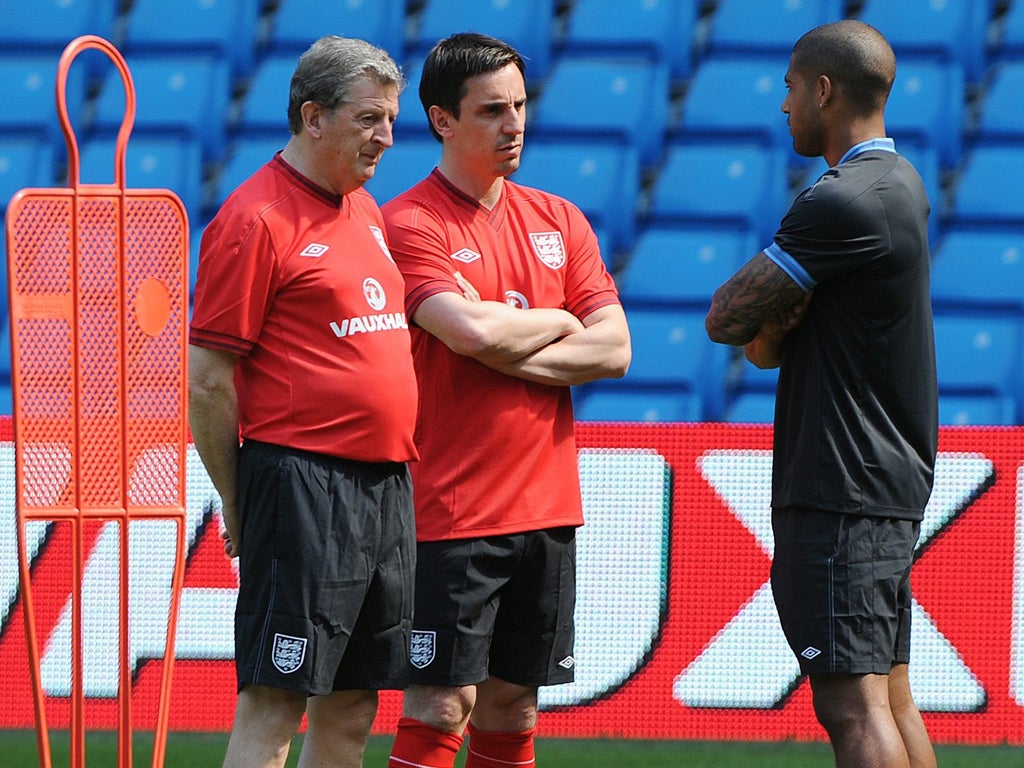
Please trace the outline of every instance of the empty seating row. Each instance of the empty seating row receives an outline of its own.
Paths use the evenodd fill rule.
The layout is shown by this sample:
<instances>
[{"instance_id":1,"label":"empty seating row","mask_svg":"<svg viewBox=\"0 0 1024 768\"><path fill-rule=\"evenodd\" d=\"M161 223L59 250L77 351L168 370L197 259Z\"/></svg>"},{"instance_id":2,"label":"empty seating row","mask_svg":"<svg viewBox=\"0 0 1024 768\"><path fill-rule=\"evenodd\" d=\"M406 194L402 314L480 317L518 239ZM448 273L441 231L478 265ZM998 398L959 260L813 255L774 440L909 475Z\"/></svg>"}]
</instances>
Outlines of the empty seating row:
<instances>
[{"instance_id":1,"label":"empty seating row","mask_svg":"<svg viewBox=\"0 0 1024 768\"><path fill-rule=\"evenodd\" d=\"M709 134L737 139L755 136L788 150L789 136L780 111L785 56L755 57L733 53L732 58L721 57L732 48L725 42L709 46L710 53L696 68L684 98L679 123L671 123L668 92L669 75L675 64L634 59L617 60L609 56L578 58L591 49L581 44L574 54L557 60L544 80L531 115L531 134L543 138L583 136L613 139L637 146L642 168L660 164L666 136L682 142L703 140ZM157 43L128 50L140 100L136 117L137 131L183 134L201 139L205 164L222 161L228 135L244 137L267 132L286 138L283 95L294 64L295 49L282 57L266 56L254 71L237 122L228 118L228 104L233 92L229 68L222 60L203 58L202 34L196 33L199 54L192 56L159 57L166 49ZM942 168L953 168L961 157L964 116L964 85L962 65L912 61L903 65L889 107L888 124L893 135L908 149L935 148ZM7 95L26 108L0 115L0 131L45 130L60 144L49 87L54 61L42 58L27 76L0 77L1 88L21 89ZM997 108L1015 102L1014 91L1024 79L1019 66L1007 62L998 67L979 124L979 135L1015 138L1018 129L1012 109ZM120 123L124 100L115 74L107 71L90 127L109 136ZM415 100L415 79L405 94L399 129L426 133L425 119ZM298 14L289 2L281 2L272 17L287 29ZM208 6L220 6L217 18L233 18L232 2L203 1L204 14L214 12ZM402 3L381 3L374 12L393 22ZM720 2L713 18L716 22L736 13L734 3ZM805 3L827 16L836 12L837 3ZM138 0L131 12L159 18L157 11L146 11L148 0ZM74 105L84 101L84 84L69 85ZM478 4L496 19L501 15L487 4ZM427 3L421 15L427 18L434 5ZM621 49L622 53L642 51L643 46ZM799 162L791 150L786 162ZM179 16L189 17L187 10L174 9ZM303 35L295 30L290 39L297 41Z\"/></svg>"},{"instance_id":2,"label":"empty seating row","mask_svg":"<svg viewBox=\"0 0 1024 768\"><path fill-rule=\"evenodd\" d=\"M689 83L679 123L667 129L682 139L732 136L751 139L782 148L790 148L791 142L787 121L780 111L785 94L784 76L788 65L788 55L776 55L771 57L737 56L706 58L696 69ZM901 144L935 148L944 167L954 167L959 162L966 119L964 74L961 66L933 61L910 61L900 65L886 111L886 131ZM790 162L800 162L794 155Z\"/></svg>"},{"instance_id":3,"label":"empty seating row","mask_svg":"<svg viewBox=\"0 0 1024 768\"><path fill-rule=\"evenodd\" d=\"M667 90L666 71L637 61L565 60L555 65L530 120L531 140L609 140L637 149L640 168L659 167L666 156L668 168L688 152L675 147L709 140L748 141L767 136L787 166L793 161L785 121L776 108L781 101L781 68L771 77L766 62L708 60L698 69L676 138L666 149L663 145ZM201 142L203 162L214 163L224 158L229 134L228 107L232 91L224 63L212 59L148 58L130 62L138 100L135 118L135 135L179 136ZM931 94L923 101L893 99L891 131L911 153L934 147L943 166L960 159L960 132L948 106L957 87L944 88L935 83L944 77L942 71L909 70L907 91ZM60 152L64 142L56 122L52 92L55 64L42 58L34 62L0 59L0 94L22 107L0 114L0 129L6 135L34 135L50 138ZM295 60L275 57L264 61L253 76L237 122L230 125L237 141L273 135L283 141L287 138L286 93ZM89 127L91 136L113 137L124 116L124 92L116 72L107 68ZM416 84L409 88L399 124L427 139L426 121L418 104L411 103ZM84 89L80 70L71 70L80 77L68 83L73 125L84 111ZM777 169L775 186L785 184L784 167ZM1004 136L1014 129L1007 116L1001 124ZM766 94L765 103L755 104L756 94ZM910 115L928 118L913 126ZM724 92L735 92L736 99L723 98ZM1014 71L1023 87L1024 75ZM948 73L961 89L963 83ZM937 179L938 170L926 172ZM767 207L777 212L777 202Z\"/></svg>"},{"instance_id":4,"label":"empty seating row","mask_svg":"<svg viewBox=\"0 0 1024 768\"><path fill-rule=\"evenodd\" d=\"M246 0L187 0L173 4L157 0L132 0L124 6L124 47L151 50L164 46L197 50L220 50L236 71L244 73L259 48L290 54L325 32L371 39L399 56L409 54L460 28L485 30L509 40L527 54L540 77L556 51L637 51L671 64L675 77L685 77L694 52L786 53L795 38L811 27L854 13L884 32L902 56L926 56L961 62L972 81L978 79L986 61L988 25L999 5L991 0L902 0L865 0L855 3L844 0L764 0L753 4L745 0L718 0L710 5L699 0L580 0L559 6L554 0L440 0L319 3L315 0L279 0L273 4ZM117 30L117 5L107 0L46 0L32 5L6 0L0 6L5 22L0 41L7 47L59 48L70 38L81 33L112 34ZM1021 11L1012 3L993 53L1012 52L1021 47ZM698 32L705 8L712 9L707 32ZM564 6L564 24L555 23Z\"/></svg>"},{"instance_id":5,"label":"empty seating row","mask_svg":"<svg viewBox=\"0 0 1024 768\"><path fill-rule=\"evenodd\" d=\"M724 406L724 374L729 361L730 349L710 342L704 330L704 311L660 311L626 307L634 353L629 371L623 379L596 382L581 389L577 394L578 407L577 418L585 420L648 420L654 407L659 420L699 421L712 419ZM639 409L634 416L628 416L624 409Z\"/></svg>"},{"instance_id":6,"label":"empty seating row","mask_svg":"<svg viewBox=\"0 0 1024 768\"><path fill-rule=\"evenodd\" d=\"M617 281L623 300L634 306L686 309L706 309L714 290L767 243L738 228L701 224L675 226L654 224L641 229L627 261L618 272ZM991 315L1024 315L1024 228L993 229L955 228L946 233L933 251L932 274L932 296L937 313L978 312Z\"/></svg>"},{"instance_id":7,"label":"empty seating row","mask_svg":"<svg viewBox=\"0 0 1024 768\"><path fill-rule=\"evenodd\" d=\"M414 5L403 0L384 0L326 3L309 0L280 0L274 4L247 0L184 0L170 4L161 0L130 0L119 17L117 4L108 0L46 0L35 4L6 0L0 6L5 23L0 30L0 41L7 50L58 52L76 35L97 34L111 39L130 57L170 51L177 55L213 55L228 63L235 77L248 77L258 55L267 51L292 56L308 47L313 40L326 33L367 38L401 58L403 51L429 47L435 40L450 33L454 22L464 29L489 27L526 53L541 75L550 56L555 26L555 0L517 0L513 3L495 0L428 0ZM407 23L415 6L416 31L407 37Z\"/></svg>"},{"instance_id":8,"label":"empty seating row","mask_svg":"<svg viewBox=\"0 0 1024 768\"><path fill-rule=\"evenodd\" d=\"M684 310L627 309L633 340L633 364L624 379L587 385L576 393L577 417L583 420L649 420L770 422L773 416L776 370L759 371L743 359L740 351L710 343L703 329L704 312ZM1024 330L1020 316L938 313L935 318L936 356L939 391L939 421L947 425L983 424L1004 425L1020 423L1024 413L1024 386L1021 379Z\"/></svg>"},{"instance_id":9,"label":"empty seating row","mask_svg":"<svg viewBox=\"0 0 1024 768\"><path fill-rule=\"evenodd\" d=\"M635 283L644 261L636 255L652 250L646 243L633 241L637 233L652 228L733 231L759 249L768 243L790 199L782 157L756 145L733 144L673 145L645 195L640 192L641 171L635 149L612 142L552 141L535 138L528 143L515 181L560 193L577 203L607 240L609 265L619 267L615 254L625 254L627 286ZM203 223L202 212L210 194L215 205L286 142L286 135L244 139L231 144L212 192L203 177L202 146L196 138L142 132L128 143L127 176L130 187L168 187L181 196L195 223ZM1024 219L1024 199L1016 181L1024 172L1024 147L982 146L968 152L944 228L962 238L971 230L994 233L1019 231ZM58 153L46 140L0 135L0 209L21 187L57 185ZM382 203L425 176L438 160L439 146L431 139L406 139L388 150L368 188ZM113 176L113 141L107 137L96 137L80 143L82 183L110 183ZM925 151L912 158L934 195L938 195L934 158ZM950 294L967 291L970 284L954 275L945 285ZM1006 279L993 283L993 291L1011 292L1019 283ZM936 232L932 247L941 256L944 238ZM811 174L823 170L824 164L813 167Z\"/></svg>"}]
</instances>

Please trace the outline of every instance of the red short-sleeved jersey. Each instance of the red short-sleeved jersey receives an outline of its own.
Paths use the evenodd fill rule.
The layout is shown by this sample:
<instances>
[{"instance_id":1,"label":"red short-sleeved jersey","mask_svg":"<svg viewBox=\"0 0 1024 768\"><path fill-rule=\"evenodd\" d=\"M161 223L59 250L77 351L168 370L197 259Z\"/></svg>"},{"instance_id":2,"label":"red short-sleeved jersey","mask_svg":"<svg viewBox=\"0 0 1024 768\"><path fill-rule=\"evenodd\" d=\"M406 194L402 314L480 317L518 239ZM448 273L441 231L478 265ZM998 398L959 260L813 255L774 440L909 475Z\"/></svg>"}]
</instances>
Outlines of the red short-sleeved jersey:
<instances>
[{"instance_id":1,"label":"red short-sleeved jersey","mask_svg":"<svg viewBox=\"0 0 1024 768\"><path fill-rule=\"evenodd\" d=\"M277 156L236 189L204 232L190 330L190 344L233 352L241 357L236 373L241 434L246 438L367 462L408 461L416 457L413 437L417 396L404 303L404 283L385 245L383 218L373 198L361 189L341 197L326 193Z\"/></svg>"},{"instance_id":2,"label":"red short-sleeved jersey","mask_svg":"<svg viewBox=\"0 0 1024 768\"><path fill-rule=\"evenodd\" d=\"M413 352L421 392L416 438L421 460L412 466L419 541L494 535L583 523L570 388L542 385L501 374L466 356L454 354L437 338L413 325ZM582 318L601 307L619 302L615 286L601 259L596 237L580 210L564 199L506 181L500 202L490 211L461 193L436 170L427 179L383 206L391 251L406 280L406 309L410 318L425 298L441 292L459 292L452 273L458 269L478 290L482 299L502 301L521 308L543 307L563 308Z\"/></svg>"}]
</instances>

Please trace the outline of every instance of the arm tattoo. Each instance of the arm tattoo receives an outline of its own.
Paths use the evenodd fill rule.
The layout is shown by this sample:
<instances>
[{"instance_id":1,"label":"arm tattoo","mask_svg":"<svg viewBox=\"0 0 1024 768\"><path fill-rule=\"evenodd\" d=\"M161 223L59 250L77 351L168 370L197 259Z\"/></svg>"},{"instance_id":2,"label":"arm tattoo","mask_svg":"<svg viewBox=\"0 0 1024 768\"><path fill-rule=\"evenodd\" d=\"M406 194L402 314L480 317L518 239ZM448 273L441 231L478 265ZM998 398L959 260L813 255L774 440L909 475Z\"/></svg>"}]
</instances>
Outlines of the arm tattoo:
<instances>
[{"instance_id":1,"label":"arm tattoo","mask_svg":"<svg viewBox=\"0 0 1024 768\"><path fill-rule=\"evenodd\" d=\"M780 268L761 252L746 264L728 281L715 292L708 316L708 327L714 340L737 345L745 344L754 338L765 320L796 304L803 295L803 290Z\"/></svg>"}]
</instances>

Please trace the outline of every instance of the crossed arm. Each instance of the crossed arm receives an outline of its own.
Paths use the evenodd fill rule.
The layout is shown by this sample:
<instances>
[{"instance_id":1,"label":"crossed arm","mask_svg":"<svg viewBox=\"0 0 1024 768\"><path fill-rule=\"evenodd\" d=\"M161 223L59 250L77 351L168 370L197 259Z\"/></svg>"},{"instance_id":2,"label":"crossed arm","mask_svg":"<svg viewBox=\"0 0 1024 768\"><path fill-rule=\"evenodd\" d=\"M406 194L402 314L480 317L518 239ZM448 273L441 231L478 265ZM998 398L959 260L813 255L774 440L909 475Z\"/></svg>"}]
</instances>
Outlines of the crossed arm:
<instances>
[{"instance_id":1,"label":"crossed arm","mask_svg":"<svg viewBox=\"0 0 1024 768\"><path fill-rule=\"evenodd\" d=\"M776 368L780 362L783 342L787 334L801 322L812 294L806 293L777 265L762 252L753 258L715 292L705 323L709 337L715 342L733 345L743 345L746 357L756 366L762 368Z\"/></svg>"},{"instance_id":2,"label":"crossed arm","mask_svg":"<svg viewBox=\"0 0 1024 768\"><path fill-rule=\"evenodd\" d=\"M627 371L631 356L630 340L625 316L619 304L602 307L580 320L567 311L551 308L517 309L496 301L481 301L472 286L457 274L456 278L463 294L448 292L437 294L423 301L413 318L418 325L439 339L454 352L474 358L485 365L508 375L538 383L561 386L585 383L596 379L621 377Z\"/></svg>"}]
</instances>

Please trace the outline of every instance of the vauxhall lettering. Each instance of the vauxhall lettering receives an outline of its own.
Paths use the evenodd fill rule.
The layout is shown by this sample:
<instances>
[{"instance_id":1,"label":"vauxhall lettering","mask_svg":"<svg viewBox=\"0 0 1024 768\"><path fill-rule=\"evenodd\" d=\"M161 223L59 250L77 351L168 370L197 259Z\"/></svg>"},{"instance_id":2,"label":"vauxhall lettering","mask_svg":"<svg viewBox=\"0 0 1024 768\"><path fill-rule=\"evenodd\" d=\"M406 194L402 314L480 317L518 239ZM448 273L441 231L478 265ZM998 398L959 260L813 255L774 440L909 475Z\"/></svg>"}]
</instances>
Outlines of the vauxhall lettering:
<instances>
[{"instance_id":1,"label":"vauxhall lettering","mask_svg":"<svg viewBox=\"0 0 1024 768\"><path fill-rule=\"evenodd\" d=\"M337 337L344 337L362 333L368 333L391 330L408 329L405 313L382 313L375 315L359 316L343 319L340 323L332 320L330 327Z\"/></svg>"}]
</instances>

